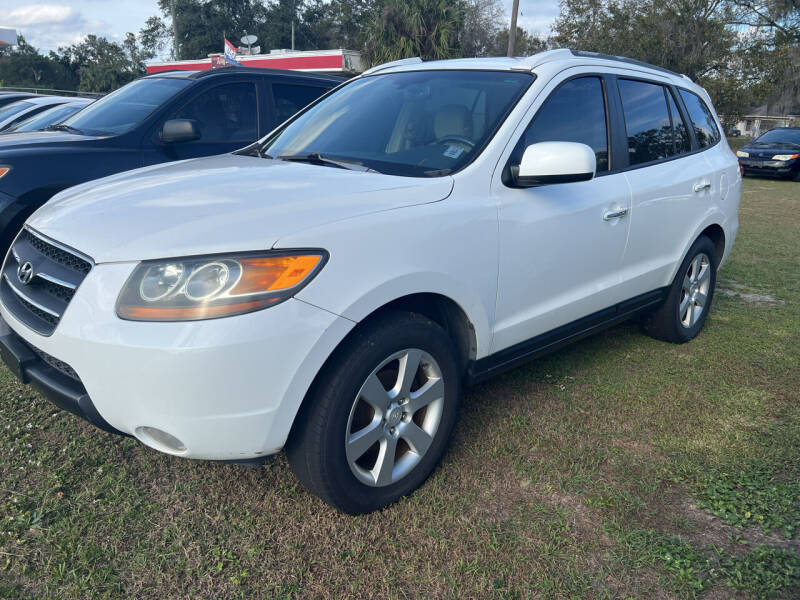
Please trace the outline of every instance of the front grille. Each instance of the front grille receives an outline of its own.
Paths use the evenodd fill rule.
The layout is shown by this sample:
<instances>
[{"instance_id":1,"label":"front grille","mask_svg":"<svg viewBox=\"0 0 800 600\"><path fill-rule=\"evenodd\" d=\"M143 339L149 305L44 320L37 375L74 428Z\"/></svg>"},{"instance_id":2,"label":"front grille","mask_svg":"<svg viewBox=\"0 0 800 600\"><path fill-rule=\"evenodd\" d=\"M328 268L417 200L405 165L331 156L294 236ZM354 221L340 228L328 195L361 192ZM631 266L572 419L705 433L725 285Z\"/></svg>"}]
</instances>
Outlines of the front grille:
<instances>
[{"instance_id":1,"label":"front grille","mask_svg":"<svg viewBox=\"0 0 800 600\"><path fill-rule=\"evenodd\" d=\"M2 268L2 278L0 282L0 298L7 309L18 319L40 334L49 335L53 332L78 287L93 266L92 260L25 227L14 242Z\"/></svg>"},{"instance_id":2,"label":"front grille","mask_svg":"<svg viewBox=\"0 0 800 600\"><path fill-rule=\"evenodd\" d=\"M68 377L80 382L80 378L72 367L66 363L58 359L35 347L31 346L29 347L47 364Z\"/></svg>"}]
</instances>

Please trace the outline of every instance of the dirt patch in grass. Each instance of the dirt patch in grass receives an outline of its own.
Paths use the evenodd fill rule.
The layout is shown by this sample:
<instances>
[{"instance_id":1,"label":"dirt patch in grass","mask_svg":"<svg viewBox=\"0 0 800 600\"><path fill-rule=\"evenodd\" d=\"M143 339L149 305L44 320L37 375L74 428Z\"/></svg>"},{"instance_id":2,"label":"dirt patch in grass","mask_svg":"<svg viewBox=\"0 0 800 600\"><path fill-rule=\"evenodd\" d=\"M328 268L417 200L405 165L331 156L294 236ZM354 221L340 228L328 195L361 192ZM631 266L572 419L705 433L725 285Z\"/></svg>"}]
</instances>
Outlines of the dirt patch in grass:
<instances>
[{"instance_id":1,"label":"dirt patch in grass","mask_svg":"<svg viewBox=\"0 0 800 600\"><path fill-rule=\"evenodd\" d=\"M760 293L753 291L743 284L730 280L719 282L716 289L716 293L731 297L738 298L746 303L762 307L766 307L785 304L785 301L776 297L775 295L766 293Z\"/></svg>"}]
</instances>

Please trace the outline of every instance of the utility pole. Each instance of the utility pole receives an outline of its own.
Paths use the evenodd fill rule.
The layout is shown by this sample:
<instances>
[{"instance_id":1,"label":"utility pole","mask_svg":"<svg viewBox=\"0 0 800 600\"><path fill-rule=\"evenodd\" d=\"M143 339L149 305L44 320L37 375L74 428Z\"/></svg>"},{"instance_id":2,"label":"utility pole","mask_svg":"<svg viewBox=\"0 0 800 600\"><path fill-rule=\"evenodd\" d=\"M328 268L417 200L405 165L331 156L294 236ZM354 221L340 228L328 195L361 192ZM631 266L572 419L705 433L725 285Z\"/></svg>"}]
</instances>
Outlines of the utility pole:
<instances>
[{"instance_id":1,"label":"utility pole","mask_svg":"<svg viewBox=\"0 0 800 600\"><path fill-rule=\"evenodd\" d=\"M519 5L519 0L513 0L510 29L509 30L509 38L507 56L512 58L515 54L515 49L517 26L517 17Z\"/></svg>"},{"instance_id":2,"label":"utility pole","mask_svg":"<svg viewBox=\"0 0 800 600\"><path fill-rule=\"evenodd\" d=\"M176 60L179 58L178 45L178 30L177 23L176 4L176 0L170 0L170 10L172 19L173 49L172 53L173 55L173 59Z\"/></svg>"},{"instance_id":3,"label":"utility pole","mask_svg":"<svg viewBox=\"0 0 800 600\"><path fill-rule=\"evenodd\" d=\"M295 30L296 8L296 0L292 0L292 4L291 27L291 50L295 50Z\"/></svg>"}]
</instances>

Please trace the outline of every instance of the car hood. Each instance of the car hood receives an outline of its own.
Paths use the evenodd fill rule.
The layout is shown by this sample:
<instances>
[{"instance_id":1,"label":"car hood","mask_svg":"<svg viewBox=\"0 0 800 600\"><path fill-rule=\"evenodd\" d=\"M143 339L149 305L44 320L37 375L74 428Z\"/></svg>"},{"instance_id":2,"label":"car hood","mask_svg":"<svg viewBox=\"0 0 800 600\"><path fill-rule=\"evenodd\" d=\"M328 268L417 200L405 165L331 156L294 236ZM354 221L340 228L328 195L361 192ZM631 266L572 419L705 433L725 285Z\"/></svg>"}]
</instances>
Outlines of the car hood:
<instances>
[{"instance_id":1,"label":"car hood","mask_svg":"<svg viewBox=\"0 0 800 600\"><path fill-rule=\"evenodd\" d=\"M9 151L53 144L70 144L99 139L95 136L91 136L71 133L63 131L35 131L31 132L3 132L0 136L0 158Z\"/></svg>"},{"instance_id":2,"label":"car hood","mask_svg":"<svg viewBox=\"0 0 800 600\"><path fill-rule=\"evenodd\" d=\"M185 161L135 170L80 185L60 193L36 212L27 222L34 229L93 258L98 263L265 249L273 246L280 237L305 229L364 214L437 201L449 196L453 185L451 177L422 179L352 171L333 167L294 163L231 154Z\"/></svg>"}]
</instances>

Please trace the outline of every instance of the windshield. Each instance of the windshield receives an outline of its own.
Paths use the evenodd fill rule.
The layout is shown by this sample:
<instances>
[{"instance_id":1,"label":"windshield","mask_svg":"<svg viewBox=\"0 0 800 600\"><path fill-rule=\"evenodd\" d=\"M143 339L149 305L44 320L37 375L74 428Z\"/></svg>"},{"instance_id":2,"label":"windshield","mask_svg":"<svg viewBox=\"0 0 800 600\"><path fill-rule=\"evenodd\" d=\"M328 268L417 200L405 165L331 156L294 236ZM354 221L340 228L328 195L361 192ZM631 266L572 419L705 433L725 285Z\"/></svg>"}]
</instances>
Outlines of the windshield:
<instances>
[{"instance_id":1,"label":"windshield","mask_svg":"<svg viewBox=\"0 0 800 600\"><path fill-rule=\"evenodd\" d=\"M11 132L34 131L41 130L49 126L57 123L76 112L85 106L84 104L63 104L46 110L13 126L6 131Z\"/></svg>"},{"instance_id":2,"label":"windshield","mask_svg":"<svg viewBox=\"0 0 800 600\"><path fill-rule=\"evenodd\" d=\"M357 163L382 173L419 177L441 176L457 171L477 156L519 98L534 79L533 74L497 71L450 70L406 72L375 75L356 80L324 99L266 140L261 149L262 153L274 158L318 156Z\"/></svg>"},{"instance_id":3,"label":"windshield","mask_svg":"<svg viewBox=\"0 0 800 600\"><path fill-rule=\"evenodd\" d=\"M35 105L31 103L23 101L19 101L8 105L0 109L0 123L25 110L28 110Z\"/></svg>"},{"instance_id":4,"label":"windshield","mask_svg":"<svg viewBox=\"0 0 800 600\"><path fill-rule=\"evenodd\" d=\"M784 143L800 145L800 129L774 129L765 133L755 140L755 143Z\"/></svg>"},{"instance_id":5,"label":"windshield","mask_svg":"<svg viewBox=\"0 0 800 600\"><path fill-rule=\"evenodd\" d=\"M144 78L132 82L97 101L65 121L64 125L90 135L118 135L130 131L149 115L165 101L192 83L191 81L183 78Z\"/></svg>"}]
</instances>

